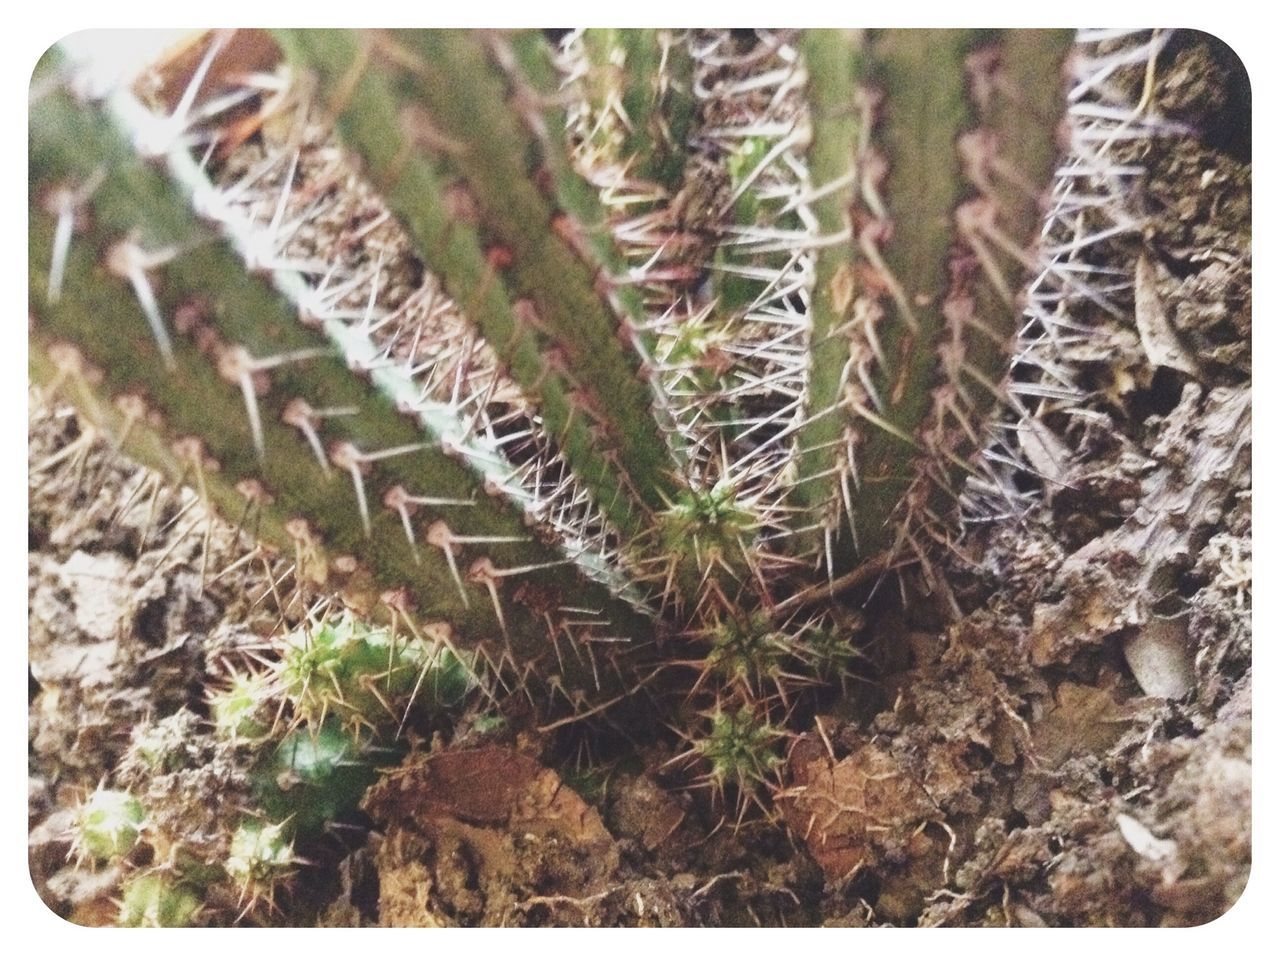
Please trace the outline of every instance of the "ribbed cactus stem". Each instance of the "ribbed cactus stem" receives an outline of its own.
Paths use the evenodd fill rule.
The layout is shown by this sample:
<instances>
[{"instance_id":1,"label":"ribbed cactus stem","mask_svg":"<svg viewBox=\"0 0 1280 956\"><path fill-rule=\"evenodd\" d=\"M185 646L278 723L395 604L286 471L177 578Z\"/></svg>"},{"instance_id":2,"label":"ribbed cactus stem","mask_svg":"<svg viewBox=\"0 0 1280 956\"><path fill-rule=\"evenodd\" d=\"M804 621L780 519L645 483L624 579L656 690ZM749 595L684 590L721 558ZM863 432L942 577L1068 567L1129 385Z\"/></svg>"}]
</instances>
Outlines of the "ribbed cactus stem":
<instances>
[{"instance_id":1,"label":"ribbed cactus stem","mask_svg":"<svg viewBox=\"0 0 1280 956\"><path fill-rule=\"evenodd\" d=\"M859 430L866 438L854 450L859 491L850 520L858 535L849 552L872 556L895 545L898 528L888 522L915 480L914 464L921 451L916 434L930 410L941 339L949 326L944 311L950 281L949 262L954 235L954 215L967 191L955 143L973 122L964 66L975 37L967 31L901 31L872 36L867 80L884 98L872 140L886 168L862 172L863 205L873 217L859 229L858 242L869 264L867 278L879 281L876 299L888 318L881 323L872 357L875 369L851 410L864 421Z\"/></svg>"},{"instance_id":2,"label":"ribbed cactus stem","mask_svg":"<svg viewBox=\"0 0 1280 956\"><path fill-rule=\"evenodd\" d=\"M608 213L595 188L576 170L565 132L574 124L569 112L575 80L564 78L551 47L537 32L525 31L509 37L496 32L484 35L494 59L504 68L512 88L512 100L537 145L542 168L534 176L551 180L542 190L557 209L553 226L588 268L597 273L597 290L607 298L620 322L619 335L631 346L649 383L655 421L661 431L668 435L675 429L670 402L655 375L655 338L647 327L645 301L609 228ZM664 40L657 31L622 31L635 45L663 44ZM675 470L683 469L684 461L679 447L672 447ZM668 59L665 45L659 58L663 63Z\"/></svg>"},{"instance_id":3,"label":"ribbed cactus stem","mask_svg":"<svg viewBox=\"0 0 1280 956\"><path fill-rule=\"evenodd\" d=\"M671 487L668 457L653 420L648 393L637 364L618 337L617 321L595 288L595 277L553 229L553 211L531 180L525 163L533 145L508 104L502 78L475 37L452 31L424 31L360 40L350 35L300 30L283 36L298 61L315 70L327 88L343 92L329 101L346 141L367 155L372 178L423 245L424 258L450 286L454 269L435 252L452 223L426 221L442 214L420 209L426 196L441 194L417 148L399 130L397 96L410 96L445 145L442 165L457 175L476 205L480 226L491 239L490 262L499 262L502 276L489 275L488 285L504 284L532 305L518 334L543 342L563 355L563 373L576 385L564 421L572 414L594 426L595 439L565 445L565 452L588 483L601 486L595 495L622 529L635 521L615 499L653 509ZM473 310L463 288L449 290L468 313ZM500 351L512 340L485 329L486 335ZM458 82L466 82L468 97L453 95ZM552 428L557 424L544 400L542 410ZM593 453L599 462L593 469L581 468ZM469 274L472 289L480 284L473 264ZM413 189L405 184L411 170L416 180ZM621 475L624 488L608 487ZM609 460L598 458L608 448Z\"/></svg>"},{"instance_id":4,"label":"ribbed cactus stem","mask_svg":"<svg viewBox=\"0 0 1280 956\"><path fill-rule=\"evenodd\" d=\"M809 173L815 196L811 203L821 236L829 238L817 251L810 308L810 344L807 416L798 433L797 473L792 498L800 513L792 522L812 542L835 524L825 511L835 511L838 502L854 499L853 476L845 460L847 419L841 411L850 357L851 324L858 281L852 211L857 190L859 138L865 127L865 109L861 109L857 80L861 73L862 35L856 32L831 30L807 32L800 45L806 61L811 121L811 140L808 152Z\"/></svg>"},{"instance_id":5,"label":"ribbed cactus stem","mask_svg":"<svg viewBox=\"0 0 1280 956\"><path fill-rule=\"evenodd\" d=\"M505 658L520 672L550 653L547 630L566 627L583 612L558 612L556 601L540 601L536 611L513 597L518 582L526 593L575 594L574 606L598 612L585 626L642 636L645 628L626 607L580 577L561 551L532 539L518 510L490 496L476 475L374 381L349 371L339 343L321 330L308 329L278 293L259 280L245 281L243 262L208 228L195 220L179 188L132 152L104 115L55 88L32 108L31 199L33 338L49 352L35 364L61 387L101 408L140 458L196 485L226 515L251 511L253 527L267 540L298 554L299 576L345 588L352 603L372 611L385 599L462 645L482 649L495 664ZM75 216L70 244L59 254L65 265L57 302L48 302L46 263L53 262L60 218L50 197L94 179L100 180ZM129 271L138 262L169 335L170 364L144 316ZM595 691L600 677L578 659L566 658L565 686ZM414 499L411 523L391 501L397 493Z\"/></svg>"},{"instance_id":6,"label":"ribbed cactus stem","mask_svg":"<svg viewBox=\"0 0 1280 956\"><path fill-rule=\"evenodd\" d=\"M346 143L361 155L364 172L378 188L380 197L411 234L424 262L440 277L444 289L461 308L499 358L513 381L534 401L550 438L607 519L624 533L638 520L639 506L615 464L605 456L591 432L595 423L575 402L573 387L563 363L552 363L540 349L540 336L532 311L513 300L500 274L502 254L487 255L469 213L458 210L459 198L448 190L449 179L418 151L399 123L400 105L390 79L366 59L368 55L358 38L340 31L301 31L281 36L285 46L304 62L331 65L331 71L322 74L331 89L342 89L337 123ZM348 75L347 65L364 63L364 67ZM346 76L346 87L337 82Z\"/></svg>"},{"instance_id":7,"label":"ribbed cactus stem","mask_svg":"<svg viewBox=\"0 0 1280 956\"><path fill-rule=\"evenodd\" d=\"M678 190L686 163L686 145L696 109L692 95L693 65L687 50L670 30L636 29L589 29L582 32L581 40L590 74L588 85L593 88L591 98L601 106L597 120L600 137L615 136L617 154L626 158L627 174L640 182L651 182L671 194Z\"/></svg>"},{"instance_id":8,"label":"ribbed cactus stem","mask_svg":"<svg viewBox=\"0 0 1280 956\"><path fill-rule=\"evenodd\" d=\"M1024 251L1034 233L1039 192L1057 154L1055 125L1046 121L1045 108L1060 95L1063 56L1070 37L1055 32L885 31L872 34L860 62L870 124L858 156L858 200L853 223L859 266L854 272L852 347L844 379L850 434L844 449L849 466L841 488L830 497L842 519L838 525L828 514L829 562L835 574L886 553L922 557L921 534L945 536L958 492L975 451L986 443L982 423L997 397L1019 310L1017 292L1032 261Z\"/></svg>"}]
</instances>

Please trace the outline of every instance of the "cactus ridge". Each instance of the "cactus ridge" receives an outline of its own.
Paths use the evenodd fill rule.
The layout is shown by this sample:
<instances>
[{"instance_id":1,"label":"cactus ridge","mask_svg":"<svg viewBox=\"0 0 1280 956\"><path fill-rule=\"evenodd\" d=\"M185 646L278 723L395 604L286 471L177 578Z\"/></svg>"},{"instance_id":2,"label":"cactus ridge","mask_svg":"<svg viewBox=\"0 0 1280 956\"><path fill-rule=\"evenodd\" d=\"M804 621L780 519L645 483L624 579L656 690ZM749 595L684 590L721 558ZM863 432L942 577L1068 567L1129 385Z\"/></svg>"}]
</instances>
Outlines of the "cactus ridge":
<instances>
[{"instance_id":1,"label":"cactus ridge","mask_svg":"<svg viewBox=\"0 0 1280 956\"><path fill-rule=\"evenodd\" d=\"M787 720L803 692L851 679L857 614L835 599L844 589L875 587L908 561L930 574L932 555L955 538L957 501L1016 511L1005 474L1019 451L985 424L996 407L1018 421L1054 374L1052 296L1074 287L1079 240L1057 239L1084 204L1062 184L1048 233L1057 268L1033 296L1019 361L1037 370L1004 389L1029 241L1041 226L1040 185L1053 170L1062 34L1030 31L581 31L553 50L538 33L282 31L258 70L218 72L236 37L209 33L190 75L152 106L126 88L99 95L45 89L32 130L33 336L50 349L59 383L88 394L99 377L124 421L155 426L134 440L228 510L252 505L264 536L297 553L296 574L342 593L349 606L418 626L491 682L587 716L642 694L687 698L698 723L678 761L698 763L703 784L748 806L755 784L775 778ZM94 327L83 290L105 274L100 306L118 322L138 317L127 336ZM1088 60L1097 75L1125 52Z\"/></svg>"}]
</instances>

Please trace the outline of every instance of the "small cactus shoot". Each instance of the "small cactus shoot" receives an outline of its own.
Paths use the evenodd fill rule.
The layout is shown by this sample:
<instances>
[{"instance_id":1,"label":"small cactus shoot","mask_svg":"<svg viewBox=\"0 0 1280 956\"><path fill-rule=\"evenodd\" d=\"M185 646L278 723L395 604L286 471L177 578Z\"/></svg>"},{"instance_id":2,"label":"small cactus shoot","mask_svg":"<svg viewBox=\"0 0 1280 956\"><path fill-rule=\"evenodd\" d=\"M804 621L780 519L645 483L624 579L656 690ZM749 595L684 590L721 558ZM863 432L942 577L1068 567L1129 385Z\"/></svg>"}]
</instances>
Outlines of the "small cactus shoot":
<instances>
[{"instance_id":1,"label":"small cactus shoot","mask_svg":"<svg viewBox=\"0 0 1280 956\"><path fill-rule=\"evenodd\" d=\"M109 861L125 856L137 845L145 817L144 810L140 802L128 792L99 788L86 798L77 815L73 847L78 856L96 861Z\"/></svg>"},{"instance_id":2,"label":"small cactus shoot","mask_svg":"<svg viewBox=\"0 0 1280 956\"><path fill-rule=\"evenodd\" d=\"M124 884L117 923L123 927L180 928L193 925L201 908L200 899L192 888L168 875L157 872L145 872L135 875Z\"/></svg>"}]
</instances>

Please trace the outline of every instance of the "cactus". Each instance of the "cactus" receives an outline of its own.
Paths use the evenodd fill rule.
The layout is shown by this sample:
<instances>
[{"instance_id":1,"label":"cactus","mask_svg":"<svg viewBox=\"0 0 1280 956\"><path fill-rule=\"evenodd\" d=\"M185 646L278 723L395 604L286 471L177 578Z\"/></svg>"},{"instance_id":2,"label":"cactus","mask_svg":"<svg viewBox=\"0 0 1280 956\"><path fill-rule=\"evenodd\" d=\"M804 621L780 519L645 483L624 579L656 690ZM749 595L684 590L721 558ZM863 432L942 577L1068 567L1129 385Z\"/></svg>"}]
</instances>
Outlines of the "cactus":
<instances>
[{"instance_id":1,"label":"cactus","mask_svg":"<svg viewBox=\"0 0 1280 956\"><path fill-rule=\"evenodd\" d=\"M285 638L279 677L282 695L290 702L295 717L318 726L332 715L358 732L362 728L374 729L389 719L401 722L412 702L431 712L458 705L476 684L464 661L443 644L432 645L412 636L398 638L387 629L374 629L349 618L293 632Z\"/></svg>"},{"instance_id":2,"label":"cactus","mask_svg":"<svg viewBox=\"0 0 1280 956\"><path fill-rule=\"evenodd\" d=\"M134 877L125 885L121 901L118 921L120 926L170 928L192 926L200 909L200 901L191 887L159 873L143 873Z\"/></svg>"},{"instance_id":3,"label":"cactus","mask_svg":"<svg viewBox=\"0 0 1280 956\"><path fill-rule=\"evenodd\" d=\"M261 742L270 734L275 716L269 712L269 703L273 696L273 689L268 678L261 673L233 672L227 685L214 691L209 698L210 712L216 735L233 743L251 745Z\"/></svg>"},{"instance_id":4,"label":"cactus","mask_svg":"<svg viewBox=\"0 0 1280 956\"><path fill-rule=\"evenodd\" d=\"M107 861L125 856L137 845L145 817L142 805L129 792L97 788L84 802L77 813L72 852L81 859Z\"/></svg>"},{"instance_id":5,"label":"cactus","mask_svg":"<svg viewBox=\"0 0 1280 956\"><path fill-rule=\"evenodd\" d=\"M389 762L394 753L377 749L344 729L338 721L330 720L321 725L296 728L274 747L265 748L250 774L257 805L270 819L289 825L288 832L315 833L327 822L356 807L368 786L377 779L376 766Z\"/></svg>"},{"instance_id":6,"label":"cactus","mask_svg":"<svg viewBox=\"0 0 1280 956\"><path fill-rule=\"evenodd\" d=\"M75 815L71 853L80 865L112 864L126 874L118 916L123 925L182 925L268 919L279 910L278 900L313 865L303 851L331 844L336 828L357 826L349 822L380 769L400 759L409 747L403 736L412 711L415 732L444 728L476 688L474 674L444 645L392 640L391 632L346 617L315 622L286 636L280 655L258 671L233 671L224 687L210 694L210 718L204 721L188 708L136 727L116 776L132 790L99 788L87 797ZM493 714L472 710L475 724L491 723Z\"/></svg>"},{"instance_id":7,"label":"cactus","mask_svg":"<svg viewBox=\"0 0 1280 956\"><path fill-rule=\"evenodd\" d=\"M245 821L236 831L232 838L228 857L225 863L226 872L240 892L240 904L251 908L261 901L274 908L276 890L291 878L297 861L285 824L265 824L259 821Z\"/></svg>"},{"instance_id":8,"label":"cactus","mask_svg":"<svg viewBox=\"0 0 1280 956\"><path fill-rule=\"evenodd\" d=\"M257 695L284 701L297 721L288 753L318 763L333 734L360 735L416 703L451 704L476 682L524 692L540 712L648 714L688 697L697 726L679 730L713 790L746 805L774 778L797 694L846 682L857 656L847 599L914 564L936 585L935 556L957 532L957 501L967 478L998 484L981 455L1002 388L1056 144L1068 36L1054 31L582 31L553 46L542 34L451 31L211 33L152 71L153 89L89 90L77 50L48 56L34 78L30 163L32 373L117 434L132 455L195 488L271 546L295 554L298 578L386 628L354 639L350 620L282 644L273 676L245 677L213 699L222 732L251 744L271 727ZM348 799L326 794L310 826Z\"/></svg>"},{"instance_id":9,"label":"cactus","mask_svg":"<svg viewBox=\"0 0 1280 956\"><path fill-rule=\"evenodd\" d=\"M690 756L707 767L700 782L723 800L729 791L738 794L738 821L754 804L765 809L758 794L775 780L782 760L776 751L776 745L785 734L749 706L745 704L736 710L716 710L705 715L709 721L709 727L705 734L692 741Z\"/></svg>"}]
</instances>

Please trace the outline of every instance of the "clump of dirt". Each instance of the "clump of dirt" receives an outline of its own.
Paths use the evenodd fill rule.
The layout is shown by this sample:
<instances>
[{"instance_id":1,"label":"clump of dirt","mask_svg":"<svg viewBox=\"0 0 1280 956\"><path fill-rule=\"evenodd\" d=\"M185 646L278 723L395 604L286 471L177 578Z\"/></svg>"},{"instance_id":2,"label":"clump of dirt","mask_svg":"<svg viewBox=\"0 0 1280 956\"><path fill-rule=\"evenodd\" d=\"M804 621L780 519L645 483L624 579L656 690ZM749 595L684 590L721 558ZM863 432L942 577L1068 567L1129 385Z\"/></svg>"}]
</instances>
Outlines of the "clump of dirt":
<instances>
[{"instance_id":1,"label":"clump of dirt","mask_svg":"<svg viewBox=\"0 0 1280 956\"><path fill-rule=\"evenodd\" d=\"M618 850L596 810L531 757L506 747L490 747L441 752L392 771L368 794L365 805L372 818L388 832L375 851L381 887L379 912L387 925L525 924L530 913L564 911L572 920L575 910L586 921L613 890L608 885L619 865ZM656 917L662 907L650 906Z\"/></svg>"},{"instance_id":2,"label":"clump of dirt","mask_svg":"<svg viewBox=\"0 0 1280 956\"><path fill-rule=\"evenodd\" d=\"M1147 193L1155 209L1146 238L1162 265L1157 286L1160 298L1171 305L1169 319L1199 364L1205 366L1211 382L1247 383L1251 376L1251 236L1250 167L1189 138L1154 156ZM1167 186L1174 183L1196 184L1194 190L1174 192Z\"/></svg>"},{"instance_id":3,"label":"clump of dirt","mask_svg":"<svg viewBox=\"0 0 1280 956\"><path fill-rule=\"evenodd\" d=\"M249 781L233 747L208 733L203 721L186 707L159 721L145 721L134 728L130 746L115 778L140 800L145 809L149 836L162 858L166 847L181 846L183 852L211 862L226 858L232 835L227 823L250 806Z\"/></svg>"}]
</instances>

